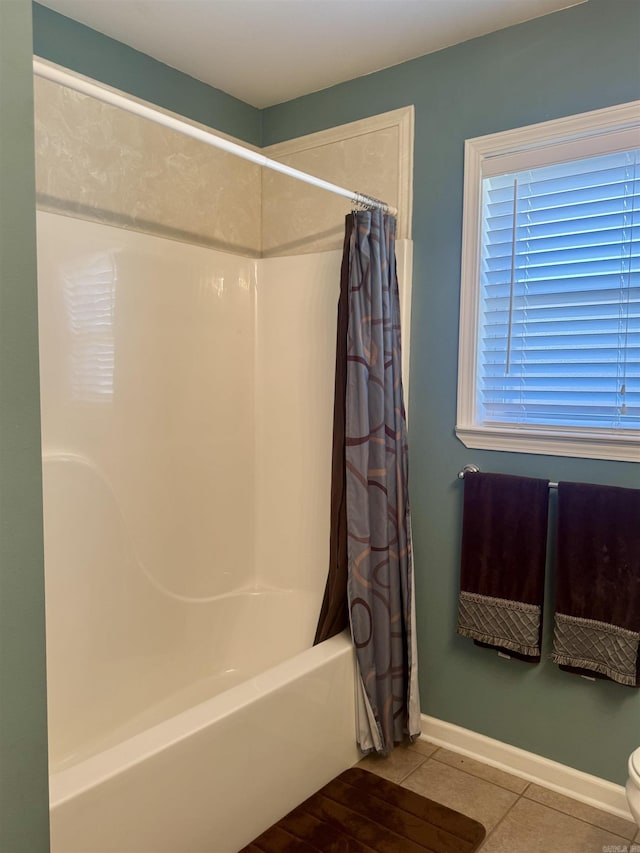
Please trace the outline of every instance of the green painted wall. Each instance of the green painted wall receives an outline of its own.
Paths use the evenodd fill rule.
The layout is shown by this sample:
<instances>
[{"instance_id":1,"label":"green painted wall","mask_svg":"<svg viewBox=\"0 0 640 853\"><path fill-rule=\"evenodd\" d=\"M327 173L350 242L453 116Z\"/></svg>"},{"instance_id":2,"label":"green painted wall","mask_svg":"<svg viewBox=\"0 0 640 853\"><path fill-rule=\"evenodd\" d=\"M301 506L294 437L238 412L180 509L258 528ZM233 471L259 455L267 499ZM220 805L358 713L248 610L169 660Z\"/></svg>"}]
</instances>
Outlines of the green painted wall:
<instances>
[{"instance_id":1,"label":"green painted wall","mask_svg":"<svg viewBox=\"0 0 640 853\"><path fill-rule=\"evenodd\" d=\"M455 437L458 326L464 139L640 98L640 4L633 0L592 0L585 4L459 45L390 69L265 110L262 141L265 145L410 104L415 104L414 249L410 426L412 515L414 530L422 707L426 713L622 784L626 778L626 758L640 743L640 693L608 682L593 684L564 673L549 662L534 666L504 660L455 635L462 487L455 475L466 462L477 462L483 470L640 487L639 465L466 449ZM552 602L547 595L545 651L550 648Z\"/></svg>"},{"instance_id":2,"label":"green painted wall","mask_svg":"<svg viewBox=\"0 0 640 853\"><path fill-rule=\"evenodd\" d=\"M37 853L48 850L48 814L42 519L39 401L33 131L33 107L31 53L31 8L27 0L0 0L0 536L0 850L4 853Z\"/></svg>"},{"instance_id":3,"label":"green painted wall","mask_svg":"<svg viewBox=\"0 0 640 853\"><path fill-rule=\"evenodd\" d=\"M65 67L248 142L257 145L261 144L261 114L259 110L219 90L205 84L117 41L38 4L33 3L33 42L35 54Z\"/></svg>"}]
</instances>

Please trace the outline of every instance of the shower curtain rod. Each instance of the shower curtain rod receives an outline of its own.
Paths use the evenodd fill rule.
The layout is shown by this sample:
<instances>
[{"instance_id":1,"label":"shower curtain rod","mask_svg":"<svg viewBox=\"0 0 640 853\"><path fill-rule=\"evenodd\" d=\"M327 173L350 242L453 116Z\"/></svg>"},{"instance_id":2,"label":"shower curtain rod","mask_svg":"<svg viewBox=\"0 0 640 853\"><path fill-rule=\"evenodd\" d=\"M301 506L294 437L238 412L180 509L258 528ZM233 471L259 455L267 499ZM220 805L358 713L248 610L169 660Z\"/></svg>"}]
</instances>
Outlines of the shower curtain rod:
<instances>
[{"instance_id":1,"label":"shower curtain rod","mask_svg":"<svg viewBox=\"0 0 640 853\"><path fill-rule=\"evenodd\" d=\"M202 129L131 98L111 89L104 88L89 79L69 72L38 58L34 58L33 67L35 75L59 84L184 134L207 144L254 163L347 198L356 205L382 210L393 215L397 215L397 209L380 200L365 194L349 190L284 164Z\"/></svg>"}]
</instances>

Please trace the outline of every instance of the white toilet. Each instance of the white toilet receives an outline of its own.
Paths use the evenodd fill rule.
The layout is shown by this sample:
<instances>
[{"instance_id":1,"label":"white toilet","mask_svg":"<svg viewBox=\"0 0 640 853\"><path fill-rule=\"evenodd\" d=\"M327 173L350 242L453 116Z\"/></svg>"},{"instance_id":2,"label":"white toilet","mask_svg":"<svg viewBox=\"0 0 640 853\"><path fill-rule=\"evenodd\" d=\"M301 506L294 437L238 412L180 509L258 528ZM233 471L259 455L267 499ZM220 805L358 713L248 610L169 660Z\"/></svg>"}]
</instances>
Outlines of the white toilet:
<instances>
[{"instance_id":1,"label":"white toilet","mask_svg":"<svg viewBox=\"0 0 640 853\"><path fill-rule=\"evenodd\" d=\"M629 775L626 785L626 794L629 807L637 825L640 826L640 747L630 755L628 765L628 771Z\"/></svg>"}]
</instances>

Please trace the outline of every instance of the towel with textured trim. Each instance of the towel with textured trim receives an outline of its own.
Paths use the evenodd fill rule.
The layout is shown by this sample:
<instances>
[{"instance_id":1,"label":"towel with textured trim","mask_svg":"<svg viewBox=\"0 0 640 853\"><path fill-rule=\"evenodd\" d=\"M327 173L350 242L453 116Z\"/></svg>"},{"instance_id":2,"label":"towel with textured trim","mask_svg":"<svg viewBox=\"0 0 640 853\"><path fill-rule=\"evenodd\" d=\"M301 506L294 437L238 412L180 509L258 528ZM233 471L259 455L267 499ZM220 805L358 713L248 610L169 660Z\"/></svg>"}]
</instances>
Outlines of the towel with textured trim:
<instances>
[{"instance_id":1,"label":"towel with textured trim","mask_svg":"<svg viewBox=\"0 0 640 853\"><path fill-rule=\"evenodd\" d=\"M475 472L465 474L460 589L457 634L474 639L477 644L489 646L530 662L539 662L541 653L541 634L547 535L549 491L547 480L506 475Z\"/></svg>"},{"instance_id":2,"label":"towel with textured trim","mask_svg":"<svg viewBox=\"0 0 640 853\"><path fill-rule=\"evenodd\" d=\"M593 676L607 678L624 685L636 687L640 686L640 490L591 484L560 482L558 490L558 516L556 582L556 608L552 659L564 669Z\"/></svg>"}]
</instances>

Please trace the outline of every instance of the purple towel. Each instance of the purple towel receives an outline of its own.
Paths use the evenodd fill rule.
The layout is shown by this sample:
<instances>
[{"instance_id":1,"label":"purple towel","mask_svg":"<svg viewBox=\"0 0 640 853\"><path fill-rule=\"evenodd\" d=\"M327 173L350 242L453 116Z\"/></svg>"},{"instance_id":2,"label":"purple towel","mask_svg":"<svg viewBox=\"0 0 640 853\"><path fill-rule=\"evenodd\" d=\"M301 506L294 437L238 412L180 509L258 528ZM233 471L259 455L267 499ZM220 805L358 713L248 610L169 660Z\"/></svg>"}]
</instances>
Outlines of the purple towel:
<instances>
[{"instance_id":1,"label":"purple towel","mask_svg":"<svg viewBox=\"0 0 640 853\"><path fill-rule=\"evenodd\" d=\"M640 490L575 483L560 483L558 491L558 516L556 590L556 608L552 659L563 667L585 674L607 678L628 686L640 687L640 662L638 653L640 637Z\"/></svg>"},{"instance_id":2,"label":"purple towel","mask_svg":"<svg viewBox=\"0 0 640 853\"><path fill-rule=\"evenodd\" d=\"M546 553L548 508L548 481L544 480L496 474L470 473L465 475L461 567L461 583L457 633L530 662L539 662Z\"/></svg>"}]
</instances>

